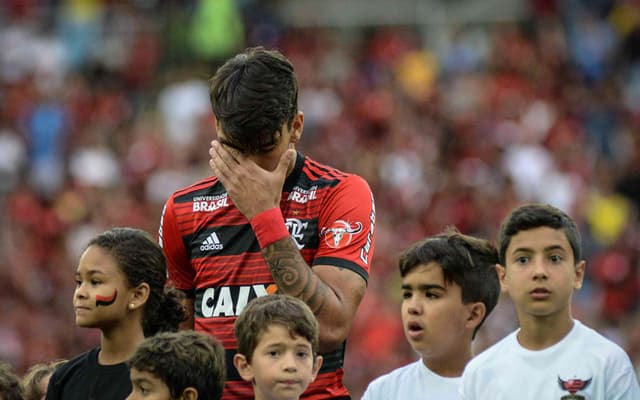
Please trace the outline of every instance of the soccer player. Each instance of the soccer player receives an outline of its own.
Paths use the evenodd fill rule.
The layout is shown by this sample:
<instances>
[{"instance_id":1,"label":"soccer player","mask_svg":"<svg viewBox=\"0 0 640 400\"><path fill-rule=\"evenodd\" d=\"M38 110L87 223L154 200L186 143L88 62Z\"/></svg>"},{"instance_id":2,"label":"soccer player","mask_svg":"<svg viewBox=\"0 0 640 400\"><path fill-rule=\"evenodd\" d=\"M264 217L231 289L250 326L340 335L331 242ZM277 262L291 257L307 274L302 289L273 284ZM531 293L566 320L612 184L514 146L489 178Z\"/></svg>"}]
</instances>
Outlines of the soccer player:
<instances>
[{"instance_id":1,"label":"soccer player","mask_svg":"<svg viewBox=\"0 0 640 400\"><path fill-rule=\"evenodd\" d=\"M303 133L304 117L297 104L298 86L293 66L280 52L251 47L227 61L211 79L210 94L213 111L216 117L217 139L212 142L209 162L214 175L172 194L164 206L159 236L168 261L171 281L188 294L187 307L194 318L184 326L210 333L220 339L227 350L227 381L223 399L244 399L252 395L252 387L239 376L231 361L236 348L232 325L248 300L277 292L292 295L306 302L319 321L319 348L325 360L323 368L302 399L349 399L349 393L342 381L346 339L365 290L374 249L375 212L372 193L367 183L360 177L317 162L294 150Z\"/></svg>"},{"instance_id":2,"label":"soccer player","mask_svg":"<svg viewBox=\"0 0 640 400\"><path fill-rule=\"evenodd\" d=\"M566 213L550 205L528 204L515 209L501 225L499 236L499 260L498 272L503 290L507 292L514 303L520 328L477 356L467 366L462 377L462 396L464 400L559 399L592 399L605 400L640 399L640 389L636 375L628 356L620 347L572 317L571 302L573 291L581 288L586 264L582 258L581 239L575 223Z\"/></svg>"}]
</instances>

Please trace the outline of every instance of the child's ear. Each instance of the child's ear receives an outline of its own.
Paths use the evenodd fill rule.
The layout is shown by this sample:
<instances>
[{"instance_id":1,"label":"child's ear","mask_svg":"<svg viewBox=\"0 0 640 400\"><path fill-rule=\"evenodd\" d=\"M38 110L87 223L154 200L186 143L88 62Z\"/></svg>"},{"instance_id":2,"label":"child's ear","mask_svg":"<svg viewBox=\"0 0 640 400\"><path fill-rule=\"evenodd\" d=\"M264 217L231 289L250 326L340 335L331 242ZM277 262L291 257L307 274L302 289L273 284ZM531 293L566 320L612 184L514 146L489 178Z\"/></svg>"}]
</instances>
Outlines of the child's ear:
<instances>
[{"instance_id":1,"label":"child's ear","mask_svg":"<svg viewBox=\"0 0 640 400\"><path fill-rule=\"evenodd\" d=\"M144 282L134 288L130 290L128 305L129 309L133 309L138 308L145 304L148 299L150 292L150 287L148 283Z\"/></svg>"},{"instance_id":2,"label":"child's ear","mask_svg":"<svg viewBox=\"0 0 640 400\"><path fill-rule=\"evenodd\" d=\"M573 286L575 290L581 289L583 282L586 265L586 261L582 260L575 266L575 273L574 282Z\"/></svg>"},{"instance_id":3,"label":"child's ear","mask_svg":"<svg viewBox=\"0 0 640 400\"><path fill-rule=\"evenodd\" d=\"M323 357L319 355L317 356L316 356L312 370L312 381L314 381L315 380L320 369L323 363Z\"/></svg>"},{"instance_id":4,"label":"child's ear","mask_svg":"<svg viewBox=\"0 0 640 400\"><path fill-rule=\"evenodd\" d=\"M193 387L188 387L183 390L183 391L179 399L182 400L197 400L198 398L198 390Z\"/></svg>"},{"instance_id":5,"label":"child's ear","mask_svg":"<svg viewBox=\"0 0 640 400\"><path fill-rule=\"evenodd\" d=\"M484 318L486 314L486 307L484 303L480 302L476 302L468 304L468 313L467 317L466 326L472 331L479 325Z\"/></svg>"},{"instance_id":6,"label":"child's ear","mask_svg":"<svg viewBox=\"0 0 640 400\"><path fill-rule=\"evenodd\" d=\"M506 283L506 268L500 264L496 264L495 268L499 279L502 292L504 293L508 292L508 287Z\"/></svg>"},{"instance_id":7,"label":"child's ear","mask_svg":"<svg viewBox=\"0 0 640 400\"><path fill-rule=\"evenodd\" d=\"M233 363L238 372L242 379L248 382L252 382L254 378L254 374L253 374L251 365L243 354L236 353L233 359Z\"/></svg>"}]
</instances>

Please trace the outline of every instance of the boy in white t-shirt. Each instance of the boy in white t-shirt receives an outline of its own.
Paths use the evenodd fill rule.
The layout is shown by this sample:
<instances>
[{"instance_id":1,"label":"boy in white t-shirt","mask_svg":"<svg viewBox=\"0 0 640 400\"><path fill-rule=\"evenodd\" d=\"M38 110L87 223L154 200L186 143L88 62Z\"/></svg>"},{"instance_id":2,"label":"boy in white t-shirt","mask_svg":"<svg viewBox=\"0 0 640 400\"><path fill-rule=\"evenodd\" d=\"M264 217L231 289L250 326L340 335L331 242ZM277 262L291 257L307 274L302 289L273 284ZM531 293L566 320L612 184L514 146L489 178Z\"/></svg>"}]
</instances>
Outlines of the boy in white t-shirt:
<instances>
[{"instance_id":1,"label":"boy in white t-shirt","mask_svg":"<svg viewBox=\"0 0 640 400\"><path fill-rule=\"evenodd\" d=\"M467 366L462 377L462 398L466 400L510 400L514 399L577 400L640 400L640 391L638 381L628 356L619 346L572 318L571 307L572 291L581 288L586 264L581 258L580 236L574 221L562 211L549 205L529 204L515 209L502 224L499 236L499 253L500 263L497 268L503 290L508 292L515 306L520 328L477 356Z\"/></svg>"},{"instance_id":2,"label":"boy in white t-shirt","mask_svg":"<svg viewBox=\"0 0 640 400\"><path fill-rule=\"evenodd\" d=\"M459 399L460 377L466 364L473 357L471 343L478 329L495 306L499 298L500 288L495 266L497 262L497 249L487 241L464 235L452 229L448 232L419 241L404 251L399 260L403 299L401 309L402 321L406 337L413 349L421 355L421 360L397 369L372 381L363 395L362 400L417 399L426 400L433 399L442 400Z\"/></svg>"}]
</instances>

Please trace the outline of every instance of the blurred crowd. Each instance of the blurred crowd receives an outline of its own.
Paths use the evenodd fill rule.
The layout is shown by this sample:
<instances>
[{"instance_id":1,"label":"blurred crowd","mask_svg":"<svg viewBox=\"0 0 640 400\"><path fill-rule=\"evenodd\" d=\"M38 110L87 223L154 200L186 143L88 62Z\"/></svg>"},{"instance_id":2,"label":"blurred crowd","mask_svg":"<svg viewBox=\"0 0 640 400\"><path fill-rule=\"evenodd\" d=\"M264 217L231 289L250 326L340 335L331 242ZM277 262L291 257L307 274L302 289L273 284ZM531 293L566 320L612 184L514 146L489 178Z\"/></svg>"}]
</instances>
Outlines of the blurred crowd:
<instances>
[{"instance_id":1,"label":"blurred crowd","mask_svg":"<svg viewBox=\"0 0 640 400\"><path fill-rule=\"evenodd\" d=\"M215 133L206 80L220 62L244 47L258 45L279 49L292 60L300 81L300 108L305 114L305 130L299 150L322 162L362 175L374 190L377 212L377 241L369 285L347 344L345 382L356 398L371 379L416 358L404 337L400 320L399 252L412 242L454 224L461 231L495 240L499 223L509 210L525 201L547 202L565 210L580 224L587 263L586 283L574 297L574 315L624 347L640 371L640 2L632 0L568 1L530 0L528 17L514 21L437 26L292 27L278 17L271 1L52 0L48 1L6 0L0 3L0 332L0 356L21 371L38 362L71 357L97 344L97 332L75 328L71 303L77 259L88 238L112 226L135 226L156 234L164 200L174 190L210 174L207 149ZM511 305L503 298L474 343L479 352L517 326Z\"/></svg>"}]
</instances>

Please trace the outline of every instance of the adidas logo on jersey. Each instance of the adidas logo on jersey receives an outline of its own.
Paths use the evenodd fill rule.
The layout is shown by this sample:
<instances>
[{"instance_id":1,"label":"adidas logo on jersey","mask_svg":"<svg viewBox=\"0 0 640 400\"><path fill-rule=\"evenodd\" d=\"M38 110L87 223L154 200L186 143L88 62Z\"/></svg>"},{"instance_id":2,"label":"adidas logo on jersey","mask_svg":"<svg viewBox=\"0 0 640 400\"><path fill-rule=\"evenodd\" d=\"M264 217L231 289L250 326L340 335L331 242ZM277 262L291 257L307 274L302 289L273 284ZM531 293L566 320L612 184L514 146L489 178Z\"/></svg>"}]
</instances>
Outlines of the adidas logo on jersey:
<instances>
[{"instance_id":1,"label":"adidas logo on jersey","mask_svg":"<svg viewBox=\"0 0 640 400\"><path fill-rule=\"evenodd\" d=\"M217 234L215 233L217 232L212 232L202 243L199 250L204 251L217 250L221 250L223 249L223 245L219 239Z\"/></svg>"}]
</instances>

